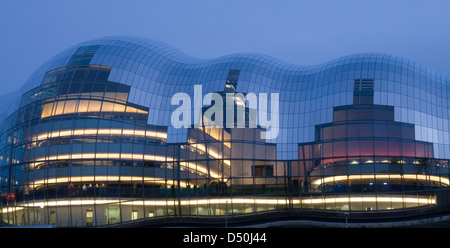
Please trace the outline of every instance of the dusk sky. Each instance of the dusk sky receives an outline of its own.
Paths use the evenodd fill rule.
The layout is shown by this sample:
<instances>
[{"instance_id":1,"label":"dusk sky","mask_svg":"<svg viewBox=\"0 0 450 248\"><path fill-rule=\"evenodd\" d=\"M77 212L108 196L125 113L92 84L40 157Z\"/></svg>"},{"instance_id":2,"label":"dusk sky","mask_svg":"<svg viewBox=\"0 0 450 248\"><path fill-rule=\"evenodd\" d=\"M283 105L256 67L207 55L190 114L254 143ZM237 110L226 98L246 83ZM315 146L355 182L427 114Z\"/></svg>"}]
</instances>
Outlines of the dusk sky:
<instances>
[{"instance_id":1,"label":"dusk sky","mask_svg":"<svg viewBox=\"0 0 450 248\"><path fill-rule=\"evenodd\" d=\"M199 58L213 58L233 53L246 52L262 53L296 65L312 65L322 63L339 57L356 53L377 52L393 54L411 59L437 72L450 75L450 1L383 0L371 1L327 0L318 1L280 0L205 0L127 1L110 0L106 1L79 0L75 1L47 0L37 1L0 0L0 94L7 93L18 89L31 74L35 70L44 62L61 51L83 41L113 35L130 35L161 41L182 51L191 56Z\"/></svg>"}]
</instances>

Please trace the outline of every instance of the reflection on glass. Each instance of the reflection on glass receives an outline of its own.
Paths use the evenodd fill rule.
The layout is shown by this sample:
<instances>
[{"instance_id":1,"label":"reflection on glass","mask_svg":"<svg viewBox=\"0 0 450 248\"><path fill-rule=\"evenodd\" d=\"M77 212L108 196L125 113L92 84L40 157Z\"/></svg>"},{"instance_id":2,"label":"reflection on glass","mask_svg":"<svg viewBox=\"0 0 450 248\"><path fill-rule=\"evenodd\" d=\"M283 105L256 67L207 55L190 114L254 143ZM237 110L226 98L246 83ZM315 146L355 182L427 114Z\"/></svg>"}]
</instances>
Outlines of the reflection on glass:
<instances>
[{"instance_id":1,"label":"reflection on glass","mask_svg":"<svg viewBox=\"0 0 450 248\"><path fill-rule=\"evenodd\" d=\"M93 112L91 113L102 112L123 112L127 113L148 114L148 112L137 108L118 103L106 103L102 109L102 101L92 100L69 100L67 101L62 101L47 103L44 105L42 113L41 118L47 118L52 116L56 116L64 114L84 113Z\"/></svg>"}]
</instances>

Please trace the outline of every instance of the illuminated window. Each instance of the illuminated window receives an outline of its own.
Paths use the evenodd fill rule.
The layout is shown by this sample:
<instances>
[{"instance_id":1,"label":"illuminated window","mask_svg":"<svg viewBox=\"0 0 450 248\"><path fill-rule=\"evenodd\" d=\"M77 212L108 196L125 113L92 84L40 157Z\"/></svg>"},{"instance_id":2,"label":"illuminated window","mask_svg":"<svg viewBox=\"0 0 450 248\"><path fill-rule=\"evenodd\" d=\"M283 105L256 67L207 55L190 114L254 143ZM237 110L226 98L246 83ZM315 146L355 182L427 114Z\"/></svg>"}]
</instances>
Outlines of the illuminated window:
<instances>
[{"instance_id":1,"label":"illuminated window","mask_svg":"<svg viewBox=\"0 0 450 248\"><path fill-rule=\"evenodd\" d=\"M49 217L49 224L54 225L55 223L56 215L55 211L51 211Z\"/></svg>"},{"instance_id":2,"label":"illuminated window","mask_svg":"<svg viewBox=\"0 0 450 248\"><path fill-rule=\"evenodd\" d=\"M113 112L125 112L125 107L124 105L115 103L114 105Z\"/></svg>"},{"instance_id":3,"label":"illuminated window","mask_svg":"<svg viewBox=\"0 0 450 248\"><path fill-rule=\"evenodd\" d=\"M77 101L79 102L78 107L78 111L75 111L80 113L84 112L87 112L88 110L89 101L85 101L81 100L83 101Z\"/></svg>"},{"instance_id":4,"label":"illuminated window","mask_svg":"<svg viewBox=\"0 0 450 248\"><path fill-rule=\"evenodd\" d=\"M62 114L64 110L64 106L65 102L59 102L55 103L55 105L53 115L60 115Z\"/></svg>"},{"instance_id":5,"label":"illuminated window","mask_svg":"<svg viewBox=\"0 0 450 248\"><path fill-rule=\"evenodd\" d=\"M87 211L86 209L86 226L92 226L93 218L93 211L92 209L88 209Z\"/></svg>"},{"instance_id":6,"label":"illuminated window","mask_svg":"<svg viewBox=\"0 0 450 248\"><path fill-rule=\"evenodd\" d=\"M90 113L107 112L122 112L131 113L146 114L149 112L137 108L118 103L104 102L97 100L69 100L65 101L61 101L49 103L45 104L42 111L41 118L45 118L64 114L83 113L92 112ZM78 104L78 108L76 107Z\"/></svg>"},{"instance_id":7,"label":"illuminated window","mask_svg":"<svg viewBox=\"0 0 450 248\"><path fill-rule=\"evenodd\" d=\"M53 104L45 104L43 108L43 109L42 113L41 118L45 118L51 116L52 116L52 112Z\"/></svg>"},{"instance_id":8,"label":"illuminated window","mask_svg":"<svg viewBox=\"0 0 450 248\"><path fill-rule=\"evenodd\" d=\"M86 112L100 112L101 106L101 101L96 101L90 100L89 103L88 111ZM80 112L79 110L78 112Z\"/></svg>"},{"instance_id":9,"label":"illuminated window","mask_svg":"<svg viewBox=\"0 0 450 248\"><path fill-rule=\"evenodd\" d=\"M105 112L113 112L114 108L114 103L108 102L103 102L102 106L102 110L100 111Z\"/></svg>"},{"instance_id":10,"label":"illuminated window","mask_svg":"<svg viewBox=\"0 0 450 248\"><path fill-rule=\"evenodd\" d=\"M69 113L73 113L76 112L77 101L73 100L69 100L65 102L64 113L65 114Z\"/></svg>"},{"instance_id":11,"label":"illuminated window","mask_svg":"<svg viewBox=\"0 0 450 248\"><path fill-rule=\"evenodd\" d=\"M120 222L120 206L116 205L108 205L106 206L105 215L105 220L107 224L112 224Z\"/></svg>"},{"instance_id":12,"label":"illuminated window","mask_svg":"<svg viewBox=\"0 0 450 248\"><path fill-rule=\"evenodd\" d=\"M124 93L118 92L117 91L116 98L115 97L116 101L119 101L126 102L128 98L128 93Z\"/></svg>"},{"instance_id":13,"label":"illuminated window","mask_svg":"<svg viewBox=\"0 0 450 248\"><path fill-rule=\"evenodd\" d=\"M137 220L138 218L138 211L137 210L133 210L132 213L131 219L133 220Z\"/></svg>"}]
</instances>

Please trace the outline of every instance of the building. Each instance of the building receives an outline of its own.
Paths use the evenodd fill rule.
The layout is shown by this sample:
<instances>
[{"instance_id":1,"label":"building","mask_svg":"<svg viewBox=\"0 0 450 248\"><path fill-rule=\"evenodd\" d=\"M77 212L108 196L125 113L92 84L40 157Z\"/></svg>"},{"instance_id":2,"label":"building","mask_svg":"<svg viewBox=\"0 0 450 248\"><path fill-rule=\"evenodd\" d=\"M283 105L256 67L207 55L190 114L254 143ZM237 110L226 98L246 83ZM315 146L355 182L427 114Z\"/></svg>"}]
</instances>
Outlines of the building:
<instances>
[{"instance_id":1,"label":"building","mask_svg":"<svg viewBox=\"0 0 450 248\"><path fill-rule=\"evenodd\" d=\"M275 216L280 210L295 210L299 212L354 214L376 213L380 216L417 210L432 213L450 209L448 200L450 145L450 86L448 78L407 59L383 54L361 54L344 57L315 66L291 65L267 56L256 54L235 54L212 59L196 59L159 42L131 37L109 37L85 42L68 49L53 57L36 71L17 93L2 96L0 161L1 219L11 225L53 225L60 227L101 226L138 220L149 220L164 216L175 218L182 216L240 216L252 213L271 213ZM261 93L278 94L277 104L260 112L262 104L252 105L250 99L233 98L231 107L246 118L219 112L207 116L208 104L201 104L209 92L226 98L228 94L262 97ZM194 99L185 110L193 110L192 119L185 115L178 116L192 124L187 128L173 126L173 114L180 106L173 98L179 92ZM272 122L276 135L269 138L262 136L270 128L259 119L264 112ZM204 123L223 119L227 125L208 126ZM229 107L226 102L215 99L214 103ZM244 121L242 126L235 125L239 120Z\"/></svg>"}]
</instances>

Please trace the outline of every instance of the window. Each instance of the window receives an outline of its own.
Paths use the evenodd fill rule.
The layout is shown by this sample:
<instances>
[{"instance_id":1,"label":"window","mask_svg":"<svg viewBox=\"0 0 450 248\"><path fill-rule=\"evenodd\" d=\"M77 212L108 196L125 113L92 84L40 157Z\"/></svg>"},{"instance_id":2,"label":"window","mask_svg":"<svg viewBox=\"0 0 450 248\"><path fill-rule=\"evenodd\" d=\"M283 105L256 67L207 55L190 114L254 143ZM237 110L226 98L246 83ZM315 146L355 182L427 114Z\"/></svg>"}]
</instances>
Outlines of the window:
<instances>
[{"instance_id":1,"label":"window","mask_svg":"<svg viewBox=\"0 0 450 248\"><path fill-rule=\"evenodd\" d=\"M387 137L392 138L401 138L402 136L402 126L395 123L391 123L387 125Z\"/></svg>"},{"instance_id":2,"label":"window","mask_svg":"<svg viewBox=\"0 0 450 248\"><path fill-rule=\"evenodd\" d=\"M334 113L333 121L336 122L341 122L346 120L346 110L335 110Z\"/></svg>"},{"instance_id":3,"label":"window","mask_svg":"<svg viewBox=\"0 0 450 248\"><path fill-rule=\"evenodd\" d=\"M92 226L93 220L93 211L90 207L90 209L86 210L86 226Z\"/></svg>"},{"instance_id":4,"label":"window","mask_svg":"<svg viewBox=\"0 0 450 248\"><path fill-rule=\"evenodd\" d=\"M133 210L132 213L131 219L133 220L137 220L138 218L138 211L137 210Z\"/></svg>"},{"instance_id":5,"label":"window","mask_svg":"<svg viewBox=\"0 0 450 248\"><path fill-rule=\"evenodd\" d=\"M343 157L347 155L346 146L347 148L346 142L342 141L338 142L334 142L333 145L333 156L336 157Z\"/></svg>"},{"instance_id":6,"label":"window","mask_svg":"<svg viewBox=\"0 0 450 248\"><path fill-rule=\"evenodd\" d=\"M329 140L333 138L333 127L326 127L321 130L323 130L323 134L321 138L321 140Z\"/></svg>"},{"instance_id":7,"label":"window","mask_svg":"<svg viewBox=\"0 0 450 248\"><path fill-rule=\"evenodd\" d=\"M66 100L68 101L63 101L48 103L45 104L42 111L41 118L45 118L64 114L83 113L113 112L122 112L142 114L147 114L148 112L144 110L122 104L117 103L113 103L103 102L103 109L101 108L102 104L102 101L92 100ZM75 107L78 103L78 108Z\"/></svg>"},{"instance_id":8,"label":"window","mask_svg":"<svg viewBox=\"0 0 450 248\"><path fill-rule=\"evenodd\" d=\"M386 121L394 121L394 111L393 107L388 106L388 107L381 109L374 108L374 118L375 120Z\"/></svg>"},{"instance_id":9,"label":"window","mask_svg":"<svg viewBox=\"0 0 450 248\"><path fill-rule=\"evenodd\" d=\"M120 207L117 205L109 205L106 207L105 214L105 219L107 224L112 224L120 222Z\"/></svg>"},{"instance_id":10,"label":"window","mask_svg":"<svg viewBox=\"0 0 450 248\"><path fill-rule=\"evenodd\" d=\"M360 148L360 141L358 140L352 140L348 141L348 156L359 156L361 155Z\"/></svg>"},{"instance_id":11,"label":"window","mask_svg":"<svg viewBox=\"0 0 450 248\"><path fill-rule=\"evenodd\" d=\"M322 151L323 151L322 157L329 158L329 157L333 157L332 152L333 152L332 148L333 150L333 143L329 142L327 143L323 143L322 147L323 147Z\"/></svg>"},{"instance_id":12,"label":"window","mask_svg":"<svg viewBox=\"0 0 450 248\"><path fill-rule=\"evenodd\" d=\"M388 144L388 150L389 156L393 156L397 157L400 156L400 142L396 141L389 141Z\"/></svg>"},{"instance_id":13,"label":"window","mask_svg":"<svg viewBox=\"0 0 450 248\"><path fill-rule=\"evenodd\" d=\"M388 137L387 132L388 128L386 124L375 124L374 127L374 137Z\"/></svg>"},{"instance_id":14,"label":"window","mask_svg":"<svg viewBox=\"0 0 450 248\"><path fill-rule=\"evenodd\" d=\"M273 165L255 165L253 166L252 167L252 173L254 177L272 177L274 176Z\"/></svg>"},{"instance_id":15,"label":"window","mask_svg":"<svg viewBox=\"0 0 450 248\"><path fill-rule=\"evenodd\" d=\"M387 140L375 140L374 143L375 156L388 156L388 145Z\"/></svg>"},{"instance_id":16,"label":"window","mask_svg":"<svg viewBox=\"0 0 450 248\"><path fill-rule=\"evenodd\" d=\"M371 140L361 140L360 143L360 147L361 155L364 156L370 156L374 154L373 149L373 141Z\"/></svg>"},{"instance_id":17,"label":"window","mask_svg":"<svg viewBox=\"0 0 450 248\"><path fill-rule=\"evenodd\" d=\"M110 102L103 102L102 105L102 112L113 112L114 108L114 103Z\"/></svg>"},{"instance_id":18,"label":"window","mask_svg":"<svg viewBox=\"0 0 450 248\"><path fill-rule=\"evenodd\" d=\"M374 134L373 128L373 124L361 124L359 125L360 127L360 133L359 137L373 137L373 132Z\"/></svg>"},{"instance_id":19,"label":"window","mask_svg":"<svg viewBox=\"0 0 450 248\"><path fill-rule=\"evenodd\" d=\"M344 125L338 125L333 127L333 137L334 139L338 139L345 138L346 136L346 126Z\"/></svg>"},{"instance_id":20,"label":"window","mask_svg":"<svg viewBox=\"0 0 450 248\"><path fill-rule=\"evenodd\" d=\"M364 104L373 104L374 88L374 80L372 79L355 79L354 88L354 103L355 105Z\"/></svg>"},{"instance_id":21,"label":"window","mask_svg":"<svg viewBox=\"0 0 450 248\"><path fill-rule=\"evenodd\" d=\"M49 217L49 223L50 225L54 225L55 223L56 215L55 211L51 211Z\"/></svg>"}]
</instances>

